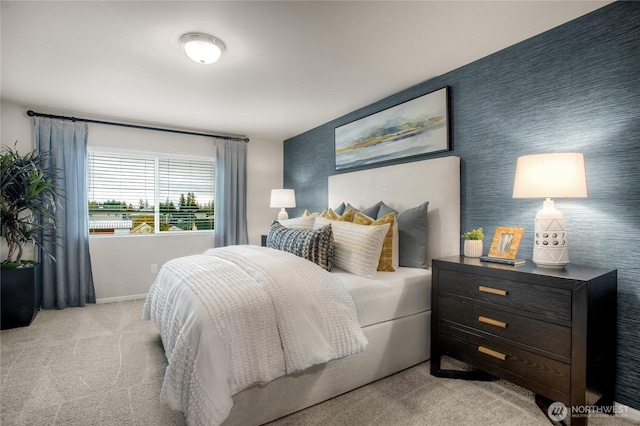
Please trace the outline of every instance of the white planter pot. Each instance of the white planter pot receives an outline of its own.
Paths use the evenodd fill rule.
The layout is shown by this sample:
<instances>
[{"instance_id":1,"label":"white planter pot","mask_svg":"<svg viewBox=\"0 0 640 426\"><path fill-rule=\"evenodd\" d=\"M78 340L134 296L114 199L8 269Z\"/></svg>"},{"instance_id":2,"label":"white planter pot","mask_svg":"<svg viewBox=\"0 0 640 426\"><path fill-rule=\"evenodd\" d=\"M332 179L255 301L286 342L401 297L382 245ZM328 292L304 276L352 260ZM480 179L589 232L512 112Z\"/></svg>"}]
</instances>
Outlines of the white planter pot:
<instances>
[{"instance_id":1,"label":"white planter pot","mask_svg":"<svg viewBox=\"0 0 640 426\"><path fill-rule=\"evenodd\" d=\"M483 240L464 240L464 257L471 257L476 258L481 256L483 251Z\"/></svg>"}]
</instances>

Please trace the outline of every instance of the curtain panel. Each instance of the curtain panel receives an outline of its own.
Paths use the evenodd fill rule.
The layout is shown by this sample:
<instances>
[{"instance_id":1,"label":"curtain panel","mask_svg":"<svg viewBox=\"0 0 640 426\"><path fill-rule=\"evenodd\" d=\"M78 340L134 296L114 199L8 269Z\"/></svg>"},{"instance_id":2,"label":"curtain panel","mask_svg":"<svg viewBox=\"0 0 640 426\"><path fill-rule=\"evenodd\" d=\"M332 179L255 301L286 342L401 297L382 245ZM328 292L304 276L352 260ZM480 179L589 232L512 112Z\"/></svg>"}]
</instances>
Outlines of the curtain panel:
<instances>
[{"instance_id":1,"label":"curtain panel","mask_svg":"<svg viewBox=\"0 0 640 426\"><path fill-rule=\"evenodd\" d=\"M42 260L42 309L48 309L84 306L88 303L95 303L95 297L89 249L89 235L87 189L87 144L88 130L86 122L78 122L40 117L35 117L35 141L36 149L41 152L48 151L50 155L48 169L56 171L58 177L55 182L56 190L62 195L61 206L56 213L57 218L55 235L43 237L43 245L55 258L55 262L46 257Z\"/></svg>"},{"instance_id":2,"label":"curtain panel","mask_svg":"<svg viewBox=\"0 0 640 426\"><path fill-rule=\"evenodd\" d=\"M247 185L247 143L227 140L216 140L214 146L215 170L214 243L215 247L248 244L246 201Z\"/></svg>"}]
</instances>

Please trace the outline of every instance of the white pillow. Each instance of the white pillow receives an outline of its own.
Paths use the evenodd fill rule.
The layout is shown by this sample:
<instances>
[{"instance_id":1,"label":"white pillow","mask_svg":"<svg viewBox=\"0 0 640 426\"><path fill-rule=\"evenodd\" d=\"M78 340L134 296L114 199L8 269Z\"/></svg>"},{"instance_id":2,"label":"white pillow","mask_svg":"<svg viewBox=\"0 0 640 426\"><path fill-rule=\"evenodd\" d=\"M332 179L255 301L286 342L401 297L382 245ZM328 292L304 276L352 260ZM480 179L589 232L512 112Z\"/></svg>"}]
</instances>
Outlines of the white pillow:
<instances>
[{"instance_id":1,"label":"white pillow","mask_svg":"<svg viewBox=\"0 0 640 426\"><path fill-rule=\"evenodd\" d=\"M313 229L315 218L314 216L302 216L300 217L283 220L277 220L280 224L288 228L295 229L304 229L309 230Z\"/></svg>"},{"instance_id":2,"label":"white pillow","mask_svg":"<svg viewBox=\"0 0 640 426\"><path fill-rule=\"evenodd\" d=\"M315 230L331 223L335 246L333 265L339 268L356 275L371 279L375 277L376 271L385 237L390 227L389 223L383 225L371 226L360 225L349 222L338 221L334 221L321 217L317 217L313 226Z\"/></svg>"}]
</instances>

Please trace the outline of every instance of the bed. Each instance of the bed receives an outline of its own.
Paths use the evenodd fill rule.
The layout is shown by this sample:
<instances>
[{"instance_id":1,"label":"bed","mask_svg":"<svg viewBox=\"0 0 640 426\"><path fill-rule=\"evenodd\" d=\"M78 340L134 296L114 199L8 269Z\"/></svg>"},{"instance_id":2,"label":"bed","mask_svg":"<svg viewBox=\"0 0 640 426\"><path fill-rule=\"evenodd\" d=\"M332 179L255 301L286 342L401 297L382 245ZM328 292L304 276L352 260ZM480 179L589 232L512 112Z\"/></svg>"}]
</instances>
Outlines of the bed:
<instances>
[{"instance_id":1,"label":"bed","mask_svg":"<svg viewBox=\"0 0 640 426\"><path fill-rule=\"evenodd\" d=\"M378 272L370 279L333 267L328 281L336 280L343 285L331 296L336 304L344 302L346 307L337 310L345 314L336 321L349 329L348 343L341 343L347 350L331 351L331 356L298 363L300 368L278 375L267 373L258 380L252 378L243 384L233 383L230 411L215 418L224 420L223 425L256 425L265 423L331 398L429 359L431 306L430 295L431 269L400 267L393 272ZM359 210L384 200L385 205L399 212L408 211L428 201L428 225L425 265L429 265L433 258L458 254L460 237L460 161L457 156L439 158L330 176L328 183L328 206L336 206L346 201ZM182 310L184 317L192 318L200 303L194 302L187 306L171 306L171 298L167 291L158 291L155 283L145 306L145 318L155 320L160 329L165 349L174 347L180 333L180 325L166 326L160 319L159 310ZM178 381L175 374L166 373L163 388L163 399L175 408L180 406L180 401L173 401L165 389L176 387L173 398L186 399L203 391L201 379L183 375ZM213 251L223 262L236 261L235 256L244 256L239 247ZM248 251L262 263L262 255L271 256L269 249L254 247ZM218 345L207 342L196 344L208 346L213 354L228 343L221 340ZM200 369L200 377L218 370L218 365L213 363ZM187 416L190 424L208 424L210 419ZM151 293L163 293L159 300L151 301ZM350 301L345 302L342 291L348 292ZM282 307L281 312L289 312L290 307ZM184 269L193 270L194 265L187 265ZM284 263L290 263L289 258L284 256ZM277 362L274 368L283 368ZM340 331L341 340L346 334ZM275 333L267 330L261 334Z\"/></svg>"}]
</instances>

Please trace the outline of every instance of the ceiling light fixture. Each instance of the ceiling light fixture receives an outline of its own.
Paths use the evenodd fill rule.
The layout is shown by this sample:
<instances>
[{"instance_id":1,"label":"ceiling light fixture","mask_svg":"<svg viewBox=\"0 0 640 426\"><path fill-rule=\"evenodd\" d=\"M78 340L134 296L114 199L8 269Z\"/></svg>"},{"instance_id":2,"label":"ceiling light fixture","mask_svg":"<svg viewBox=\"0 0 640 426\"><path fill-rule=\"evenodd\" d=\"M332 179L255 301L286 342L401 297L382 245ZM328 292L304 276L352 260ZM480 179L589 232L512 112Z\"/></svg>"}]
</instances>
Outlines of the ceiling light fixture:
<instances>
[{"instance_id":1,"label":"ceiling light fixture","mask_svg":"<svg viewBox=\"0 0 640 426\"><path fill-rule=\"evenodd\" d=\"M225 46L222 41L210 35L199 33L188 33L181 36L179 40L182 45L185 52L189 58L195 62L202 64L211 64L217 61L225 50Z\"/></svg>"}]
</instances>

